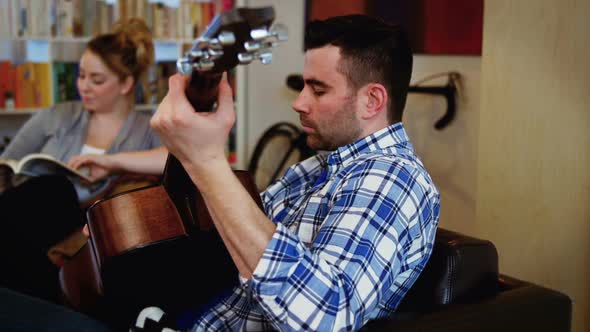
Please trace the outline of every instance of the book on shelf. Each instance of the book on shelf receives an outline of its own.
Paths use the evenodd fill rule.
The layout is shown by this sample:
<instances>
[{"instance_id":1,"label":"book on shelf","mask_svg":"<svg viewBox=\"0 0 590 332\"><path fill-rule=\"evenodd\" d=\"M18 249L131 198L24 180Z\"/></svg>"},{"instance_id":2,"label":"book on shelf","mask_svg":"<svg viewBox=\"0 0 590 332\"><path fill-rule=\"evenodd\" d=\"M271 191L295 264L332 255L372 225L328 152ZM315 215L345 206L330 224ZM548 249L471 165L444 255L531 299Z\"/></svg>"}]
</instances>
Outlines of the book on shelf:
<instances>
[{"instance_id":1,"label":"book on shelf","mask_svg":"<svg viewBox=\"0 0 590 332\"><path fill-rule=\"evenodd\" d=\"M57 35L65 37L74 37L75 11L75 5L73 0L57 0L56 12L57 24Z\"/></svg>"},{"instance_id":2,"label":"book on shelf","mask_svg":"<svg viewBox=\"0 0 590 332\"><path fill-rule=\"evenodd\" d=\"M15 35L13 24L12 14L12 2L8 1L0 1L0 38L9 38Z\"/></svg>"},{"instance_id":3,"label":"book on shelf","mask_svg":"<svg viewBox=\"0 0 590 332\"><path fill-rule=\"evenodd\" d=\"M177 70L175 61L161 61L150 66L147 75L146 84L136 89L141 89L141 95L138 94L138 90L136 90L136 103L141 104L156 104L160 103L168 91L168 78L175 73Z\"/></svg>"},{"instance_id":4,"label":"book on shelf","mask_svg":"<svg viewBox=\"0 0 590 332\"><path fill-rule=\"evenodd\" d=\"M38 63L26 62L16 66L15 93L15 103L16 108L43 108L51 106L51 90L50 67L50 63Z\"/></svg>"},{"instance_id":5,"label":"book on shelf","mask_svg":"<svg viewBox=\"0 0 590 332\"><path fill-rule=\"evenodd\" d=\"M15 37L71 37L90 36L100 33L110 32L115 20L133 17L141 17L146 21L155 38L168 39L190 39L198 37L216 14L222 11L231 9L234 5L234 0L218 0L214 1L200 0L178 0L177 5L170 6L164 1L159 2L148 0L117 0L114 4L103 0L2 0L0 6L0 23L1 31Z\"/></svg>"},{"instance_id":6,"label":"book on shelf","mask_svg":"<svg viewBox=\"0 0 590 332\"><path fill-rule=\"evenodd\" d=\"M68 101L80 100L80 98L76 84L76 80L78 75L79 67L78 63L72 62L55 62L52 64L53 73L54 103L58 103Z\"/></svg>"},{"instance_id":7,"label":"book on shelf","mask_svg":"<svg viewBox=\"0 0 590 332\"><path fill-rule=\"evenodd\" d=\"M14 107L15 85L15 80L16 78L14 68L10 61L0 61L0 73L2 73L0 76L0 108ZM12 105L7 105L6 100L12 100Z\"/></svg>"}]
</instances>

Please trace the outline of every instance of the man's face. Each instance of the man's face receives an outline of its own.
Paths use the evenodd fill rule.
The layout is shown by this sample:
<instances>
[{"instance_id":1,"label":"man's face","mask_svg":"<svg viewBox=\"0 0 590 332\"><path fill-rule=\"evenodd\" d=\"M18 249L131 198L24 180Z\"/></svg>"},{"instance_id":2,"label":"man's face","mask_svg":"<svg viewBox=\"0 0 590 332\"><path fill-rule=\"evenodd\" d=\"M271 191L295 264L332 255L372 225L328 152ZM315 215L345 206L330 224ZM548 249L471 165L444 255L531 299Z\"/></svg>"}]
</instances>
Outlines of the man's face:
<instances>
[{"instance_id":1,"label":"man's face","mask_svg":"<svg viewBox=\"0 0 590 332\"><path fill-rule=\"evenodd\" d=\"M345 76L337 70L341 56L338 48L333 46L327 46L306 51L303 75L305 85L298 97L293 103L293 109L299 113L301 125L308 136L307 143L310 148L317 150L334 150L339 147L352 143L361 137L362 130L360 122L357 117L357 91L352 91Z\"/></svg>"}]
</instances>

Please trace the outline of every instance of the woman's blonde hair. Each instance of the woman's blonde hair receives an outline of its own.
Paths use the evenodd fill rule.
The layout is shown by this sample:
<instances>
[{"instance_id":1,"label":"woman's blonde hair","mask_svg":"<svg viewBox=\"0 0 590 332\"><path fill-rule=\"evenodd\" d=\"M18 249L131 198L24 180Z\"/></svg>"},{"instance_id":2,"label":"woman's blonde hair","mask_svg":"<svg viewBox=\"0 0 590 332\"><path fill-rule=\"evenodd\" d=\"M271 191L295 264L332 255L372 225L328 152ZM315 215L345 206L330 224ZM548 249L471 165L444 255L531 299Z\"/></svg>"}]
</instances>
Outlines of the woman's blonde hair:
<instances>
[{"instance_id":1,"label":"woman's blonde hair","mask_svg":"<svg viewBox=\"0 0 590 332\"><path fill-rule=\"evenodd\" d=\"M142 79L150 65L154 62L154 48L151 33L147 25L143 19L134 17L129 19L119 21L113 25L113 32L99 35L90 40L87 45L87 49L101 58L105 65L117 75L122 80L129 76L133 77L135 84Z\"/></svg>"}]
</instances>

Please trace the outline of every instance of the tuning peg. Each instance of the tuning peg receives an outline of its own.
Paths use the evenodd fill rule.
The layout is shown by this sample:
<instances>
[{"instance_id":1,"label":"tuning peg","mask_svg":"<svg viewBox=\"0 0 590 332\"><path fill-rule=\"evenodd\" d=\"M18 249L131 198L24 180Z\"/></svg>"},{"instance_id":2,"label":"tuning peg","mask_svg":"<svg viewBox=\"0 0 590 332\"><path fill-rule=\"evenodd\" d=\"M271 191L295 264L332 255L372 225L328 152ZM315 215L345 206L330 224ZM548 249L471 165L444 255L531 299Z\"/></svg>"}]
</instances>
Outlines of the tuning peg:
<instances>
[{"instance_id":1,"label":"tuning peg","mask_svg":"<svg viewBox=\"0 0 590 332\"><path fill-rule=\"evenodd\" d=\"M270 31L270 35L276 38L277 41L286 41L288 38L288 31L287 27L283 24L278 23L273 26Z\"/></svg>"},{"instance_id":2,"label":"tuning peg","mask_svg":"<svg viewBox=\"0 0 590 332\"><path fill-rule=\"evenodd\" d=\"M199 37L195 42L193 45L192 51L193 50L202 50L210 47L211 45L211 39L206 37Z\"/></svg>"},{"instance_id":3,"label":"tuning peg","mask_svg":"<svg viewBox=\"0 0 590 332\"><path fill-rule=\"evenodd\" d=\"M203 59L194 63L193 63L192 67L200 71L206 71L211 70L214 66L215 65L213 61L210 59Z\"/></svg>"},{"instance_id":4,"label":"tuning peg","mask_svg":"<svg viewBox=\"0 0 590 332\"><path fill-rule=\"evenodd\" d=\"M247 64L251 63L254 59L254 55L250 53L239 53L238 55L238 59L241 65L242 64Z\"/></svg>"},{"instance_id":5,"label":"tuning peg","mask_svg":"<svg viewBox=\"0 0 590 332\"><path fill-rule=\"evenodd\" d=\"M219 40L214 38L215 39L210 39L209 42L208 48L211 49L221 50L223 47L223 46Z\"/></svg>"},{"instance_id":6,"label":"tuning peg","mask_svg":"<svg viewBox=\"0 0 590 332\"><path fill-rule=\"evenodd\" d=\"M216 49L210 48L212 49L208 49L208 53L210 56L210 58L214 60L220 58L224 53L222 49Z\"/></svg>"},{"instance_id":7,"label":"tuning peg","mask_svg":"<svg viewBox=\"0 0 590 332\"><path fill-rule=\"evenodd\" d=\"M246 41L244 44L244 49L249 52L253 52L258 50L262 48L262 44L261 42L253 41Z\"/></svg>"},{"instance_id":8,"label":"tuning peg","mask_svg":"<svg viewBox=\"0 0 590 332\"><path fill-rule=\"evenodd\" d=\"M178 59L176 64L178 72L182 73L183 75L187 75L191 73L192 69L192 65L188 58L186 57L182 57Z\"/></svg>"},{"instance_id":9,"label":"tuning peg","mask_svg":"<svg viewBox=\"0 0 590 332\"><path fill-rule=\"evenodd\" d=\"M231 32L222 31L219 35L217 39L218 39L221 45L225 46L232 45L234 44L236 40L235 35Z\"/></svg>"},{"instance_id":10,"label":"tuning peg","mask_svg":"<svg viewBox=\"0 0 590 332\"><path fill-rule=\"evenodd\" d=\"M257 41L266 39L270 34L266 28L260 28L256 29L252 29L250 33L251 38Z\"/></svg>"},{"instance_id":11,"label":"tuning peg","mask_svg":"<svg viewBox=\"0 0 590 332\"><path fill-rule=\"evenodd\" d=\"M195 49L197 50L190 50L188 53L189 56L194 59L196 58L200 58L204 56L204 54L202 50Z\"/></svg>"},{"instance_id":12,"label":"tuning peg","mask_svg":"<svg viewBox=\"0 0 590 332\"><path fill-rule=\"evenodd\" d=\"M257 58L261 61L262 64L266 65L271 63L272 62L272 58L273 56L271 51L264 51L257 54Z\"/></svg>"}]
</instances>

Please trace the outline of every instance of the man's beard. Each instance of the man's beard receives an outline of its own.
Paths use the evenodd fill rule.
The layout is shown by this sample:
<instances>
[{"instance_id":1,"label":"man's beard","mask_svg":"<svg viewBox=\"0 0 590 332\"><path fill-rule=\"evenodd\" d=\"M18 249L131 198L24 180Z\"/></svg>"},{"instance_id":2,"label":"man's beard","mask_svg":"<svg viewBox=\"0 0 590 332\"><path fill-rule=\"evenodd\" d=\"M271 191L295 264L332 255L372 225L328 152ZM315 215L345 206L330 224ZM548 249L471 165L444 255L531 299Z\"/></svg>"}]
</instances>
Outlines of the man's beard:
<instances>
[{"instance_id":1,"label":"man's beard","mask_svg":"<svg viewBox=\"0 0 590 332\"><path fill-rule=\"evenodd\" d=\"M320 130L315 123L300 121L305 124L305 125L314 129L313 133L309 134L306 141L308 146L315 150L331 151L354 142L360 138L362 132L359 121L356 119L354 109L354 101L351 101L335 114L334 113L334 118L338 120L328 124L324 124Z\"/></svg>"}]
</instances>

